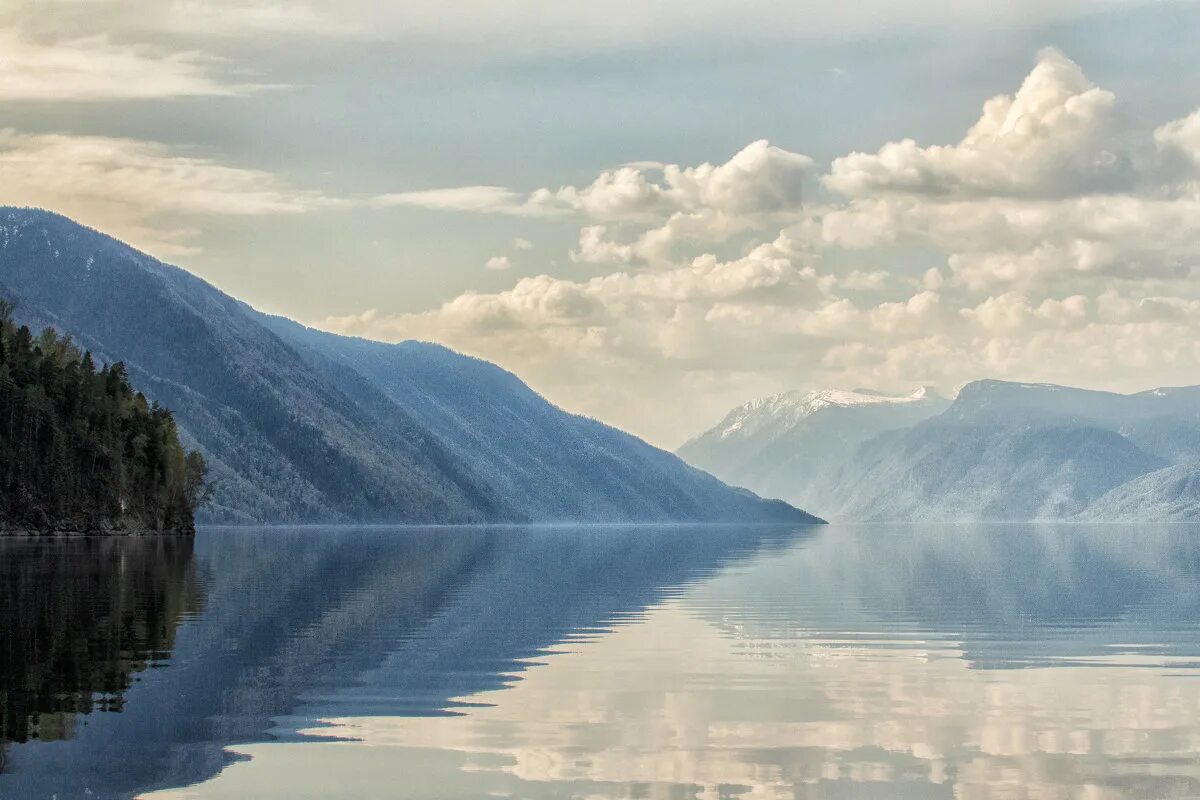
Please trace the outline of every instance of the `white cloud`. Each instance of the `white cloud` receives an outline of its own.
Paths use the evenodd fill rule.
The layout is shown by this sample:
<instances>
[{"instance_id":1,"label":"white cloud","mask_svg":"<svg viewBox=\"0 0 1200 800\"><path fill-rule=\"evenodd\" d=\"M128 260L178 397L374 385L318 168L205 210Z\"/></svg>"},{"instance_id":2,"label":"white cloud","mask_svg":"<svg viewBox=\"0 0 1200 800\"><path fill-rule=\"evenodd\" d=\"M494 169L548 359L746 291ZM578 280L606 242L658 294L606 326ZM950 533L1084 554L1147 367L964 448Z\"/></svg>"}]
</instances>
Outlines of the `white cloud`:
<instances>
[{"instance_id":1,"label":"white cloud","mask_svg":"<svg viewBox=\"0 0 1200 800\"><path fill-rule=\"evenodd\" d=\"M521 279L510 290L489 294L468 292L426 313L326 319L321 326L388 339L434 338L509 366L566 407L594 414L668 445L682 440L738 400L799 385L864 385L889 390L930 383L948 391L968 380L989 377L1095 385L1122 390L1200 381L1200 192L1194 191L1200 113L1152 130L1123 131L1114 95L1091 84L1075 64L1055 51L1045 51L1015 95L994 98L960 144L926 148L905 142L835 160L825 182L849 199L805 205L802 191L812 164L807 158L756 141L722 165L629 164L603 173L588 185L525 194L489 186L423 196L420 204L519 214L557 214L586 220L571 259L616 270L588 280L547 275ZM766 245L744 244L768 226L785 231ZM1129 142L1158 158L1136 160L1119 143ZM678 397L691 398L681 414Z\"/></svg>"},{"instance_id":2,"label":"white cloud","mask_svg":"<svg viewBox=\"0 0 1200 800\"><path fill-rule=\"evenodd\" d=\"M503 271L511 269L512 263L509 257L505 256L492 256L486 261L485 266L486 270L499 271Z\"/></svg>"},{"instance_id":3,"label":"white cloud","mask_svg":"<svg viewBox=\"0 0 1200 800\"><path fill-rule=\"evenodd\" d=\"M516 237L511 241L511 245L515 250L528 251L534 249L534 244L531 240L521 237Z\"/></svg>"},{"instance_id":4,"label":"white cloud","mask_svg":"<svg viewBox=\"0 0 1200 800\"><path fill-rule=\"evenodd\" d=\"M1153 133L1161 161L1161 178L1166 187L1179 189L1200 199L1200 109L1188 117L1165 124Z\"/></svg>"},{"instance_id":5,"label":"white cloud","mask_svg":"<svg viewBox=\"0 0 1200 800\"><path fill-rule=\"evenodd\" d=\"M379 207L404 206L451 212L466 212L535 217L557 216L565 213L565 209L557 207L548 196L537 193L526 195L502 187L481 185L439 189L411 191L386 194L373 198L372 204Z\"/></svg>"},{"instance_id":6,"label":"white cloud","mask_svg":"<svg viewBox=\"0 0 1200 800\"><path fill-rule=\"evenodd\" d=\"M592 184L582 188L567 187L554 193L561 202L591 218L602 220L632 220L663 217L674 213L716 210L731 214L758 214L795 210L803 201L803 182L813 163L809 157L770 145L765 139L749 144L722 165L704 163L694 167L682 167L675 164L627 166L601 173ZM651 172L661 172L661 180L652 180Z\"/></svg>"},{"instance_id":7,"label":"white cloud","mask_svg":"<svg viewBox=\"0 0 1200 800\"><path fill-rule=\"evenodd\" d=\"M1128 157L1118 149L1114 94L1091 84L1076 64L1054 49L1043 50L1034 68L1014 96L997 95L984 105L981 117L958 145L922 147L910 138L887 144L874 154L854 153L835 160L825 182L828 187L849 197L891 192L938 196L1059 196L1127 188L1131 178Z\"/></svg>"},{"instance_id":8,"label":"white cloud","mask_svg":"<svg viewBox=\"0 0 1200 800\"><path fill-rule=\"evenodd\" d=\"M211 159L188 155L158 143L119 138L22 133L11 129L0 129L0 202L49 208L76 218L164 256L187 252L190 228L161 222L162 217L215 214L228 215L294 214L340 203L317 193L294 190L269 172L225 165Z\"/></svg>"},{"instance_id":9,"label":"white cloud","mask_svg":"<svg viewBox=\"0 0 1200 800\"><path fill-rule=\"evenodd\" d=\"M608 229L603 225L591 225L581 229L578 248L570 253L571 259L576 262L602 264L626 264L631 262L635 259L634 246L626 244L620 244L604 239Z\"/></svg>"},{"instance_id":10,"label":"white cloud","mask_svg":"<svg viewBox=\"0 0 1200 800\"><path fill-rule=\"evenodd\" d=\"M599 221L651 222L682 213L718 212L730 215L750 216L795 211L802 205L804 180L813 163L809 157L784 150L761 140L747 146L721 165L706 163L691 167L645 163L603 171L588 185L580 187L541 188L527 194L499 186L474 186L393 193L379 196L374 202L381 206L405 205L439 210L529 216L553 216L571 213Z\"/></svg>"},{"instance_id":11,"label":"white cloud","mask_svg":"<svg viewBox=\"0 0 1200 800\"><path fill-rule=\"evenodd\" d=\"M213 69L217 62L213 58L197 52L172 52L148 45L117 44L102 34L62 40L44 41L34 40L15 28L0 29L0 101L93 101L239 94L254 87L227 83L215 77Z\"/></svg>"},{"instance_id":12,"label":"white cloud","mask_svg":"<svg viewBox=\"0 0 1200 800\"><path fill-rule=\"evenodd\" d=\"M1012 198L943 201L909 197L862 198L822 215L820 239L826 246L867 251L917 243L949 252L948 264L955 278L975 292L1006 285L1026 289L1081 280L1178 281L1188 280L1200 265L1200 198L1128 194L1116 194L1045 200L1023 200Z\"/></svg>"}]
</instances>

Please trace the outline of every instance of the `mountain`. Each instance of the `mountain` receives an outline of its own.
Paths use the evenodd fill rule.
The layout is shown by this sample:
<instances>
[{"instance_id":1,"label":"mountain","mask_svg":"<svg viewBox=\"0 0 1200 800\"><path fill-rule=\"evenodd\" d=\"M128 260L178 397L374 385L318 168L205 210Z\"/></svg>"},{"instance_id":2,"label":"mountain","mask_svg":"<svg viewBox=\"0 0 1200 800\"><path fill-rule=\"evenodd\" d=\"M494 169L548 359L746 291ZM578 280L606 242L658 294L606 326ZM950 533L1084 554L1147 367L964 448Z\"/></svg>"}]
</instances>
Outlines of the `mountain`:
<instances>
[{"instance_id":1,"label":"mountain","mask_svg":"<svg viewBox=\"0 0 1200 800\"><path fill-rule=\"evenodd\" d=\"M1168 522L1189 522L1200 520L1200 464L1186 463L1163 468L1138 477L1109 491L1094 501L1080 515L1080 519L1086 520L1131 522L1149 520Z\"/></svg>"},{"instance_id":2,"label":"mountain","mask_svg":"<svg viewBox=\"0 0 1200 800\"><path fill-rule=\"evenodd\" d=\"M692 519L696 509L710 502L705 495L718 489L717 480L685 466L674 456L594 420L566 414L543 399L512 374L488 362L463 356L438 345L415 342L388 344L316 331L282 318L262 316L263 323L295 349L315 369L334 381L349 373L364 382L343 382L352 397L365 405L370 399L357 396L362 385L382 392L388 401L404 409L422 428L435 431L455 462L468 463L487 485L496 489L513 515L523 513L533 520L556 520L580 518L591 519ZM721 503L736 502L721 515L727 519L738 519L745 494L722 499Z\"/></svg>"},{"instance_id":3,"label":"mountain","mask_svg":"<svg viewBox=\"0 0 1200 800\"><path fill-rule=\"evenodd\" d=\"M734 409L717 426L684 444L676 453L691 464L712 473L728 483L817 510L826 505L824 476L839 467L858 445L885 431L906 428L946 410L950 401L922 387L911 394L894 396L863 390L841 390L793 391L755 400Z\"/></svg>"},{"instance_id":4,"label":"mountain","mask_svg":"<svg viewBox=\"0 0 1200 800\"><path fill-rule=\"evenodd\" d=\"M987 380L968 384L946 412L904 430L890 432L866 441L825 483L828 513L845 519L1002 520L1082 518L1111 519L1117 515L1144 520L1164 519L1164 514L1189 514L1187 500L1174 502L1194 485L1170 467L1200 459L1200 387L1160 389L1127 395L1044 384L1029 384Z\"/></svg>"},{"instance_id":5,"label":"mountain","mask_svg":"<svg viewBox=\"0 0 1200 800\"><path fill-rule=\"evenodd\" d=\"M174 413L184 445L199 449L209 465L215 494L201 519L230 522L341 521L462 523L485 521L819 521L787 505L735 489L630 435L555 408L506 371L430 344L386 345L324 334L258 312L181 269L160 262L109 237L47 211L0 208L0 293L18 302L17 318L30 325L57 327L101 362L124 361L131 383Z\"/></svg>"}]
</instances>

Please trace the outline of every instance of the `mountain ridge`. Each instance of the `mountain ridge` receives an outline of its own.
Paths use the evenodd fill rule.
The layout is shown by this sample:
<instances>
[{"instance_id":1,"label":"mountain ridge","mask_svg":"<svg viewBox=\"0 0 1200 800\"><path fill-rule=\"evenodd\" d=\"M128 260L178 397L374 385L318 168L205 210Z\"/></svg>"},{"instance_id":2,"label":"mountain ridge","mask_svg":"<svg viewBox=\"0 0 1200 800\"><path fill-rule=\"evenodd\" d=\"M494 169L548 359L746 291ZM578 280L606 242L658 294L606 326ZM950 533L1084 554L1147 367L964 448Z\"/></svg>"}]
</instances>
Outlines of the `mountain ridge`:
<instances>
[{"instance_id":1,"label":"mountain ridge","mask_svg":"<svg viewBox=\"0 0 1200 800\"><path fill-rule=\"evenodd\" d=\"M795 390L753 400L735 408L717 425L683 445L676 452L688 462L709 471L725 481L782 498L806 508L821 509L827 502L828 486L823 476L838 466L861 442L886 431L911 425L943 410L950 402L928 387L919 387L909 394L890 395L872 391L832 389Z\"/></svg>"},{"instance_id":2,"label":"mountain ridge","mask_svg":"<svg viewBox=\"0 0 1200 800\"><path fill-rule=\"evenodd\" d=\"M543 434L574 434L562 447L589 444L595 459L574 460L571 471L542 471L517 449L507 456L524 470L506 484L498 479L496 458L471 449L459 426L446 431L436 430L436 396L406 408L417 392L403 392L335 351L363 349L348 339L278 322L194 276L53 212L0 207L0 292L17 299L22 320L56 326L104 361L124 361L136 385L175 413L185 444L203 451L217 486L207 522L414 522L427 523L613 521L819 521L798 509L730 487L635 438L556 409L513 376L494 380L490 406L470 410L491 421L536 409ZM424 355L424 390L444 388L435 378L461 371L482 376L478 361L430 344L373 345L389 352ZM520 507L520 497L554 497L560 493L569 500L536 506L532 516ZM548 482L513 493L517 481L540 474ZM413 357L400 366L415 369Z\"/></svg>"},{"instance_id":3,"label":"mountain ridge","mask_svg":"<svg viewBox=\"0 0 1200 800\"><path fill-rule=\"evenodd\" d=\"M867 436L832 424L819 434L836 437L843 451L826 459L820 475L794 492L759 478L744 484L761 491L767 485L794 502L802 502L824 516L842 520L1014 521L1066 519L1171 521L1200 519L1200 480L1196 480L1195 464L1200 461L1200 386L1161 387L1127 394L1050 384L983 379L966 384L940 413ZM741 457L783 463L771 449L796 443L782 436ZM728 480L735 480L736 456L707 453L707 457L727 466L714 471ZM684 458L696 456L681 447Z\"/></svg>"}]
</instances>

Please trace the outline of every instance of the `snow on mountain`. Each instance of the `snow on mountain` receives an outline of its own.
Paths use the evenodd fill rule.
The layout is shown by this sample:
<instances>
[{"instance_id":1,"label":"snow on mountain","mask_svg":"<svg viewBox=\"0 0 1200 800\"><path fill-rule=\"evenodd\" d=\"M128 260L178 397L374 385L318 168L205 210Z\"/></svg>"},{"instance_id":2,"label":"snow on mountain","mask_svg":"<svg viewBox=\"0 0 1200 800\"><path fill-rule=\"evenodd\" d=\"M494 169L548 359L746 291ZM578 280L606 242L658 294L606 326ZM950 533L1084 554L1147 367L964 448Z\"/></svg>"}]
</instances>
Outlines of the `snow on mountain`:
<instances>
[{"instance_id":1,"label":"snow on mountain","mask_svg":"<svg viewBox=\"0 0 1200 800\"><path fill-rule=\"evenodd\" d=\"M1200 520L1200 387L1171 387L1126 394L1038 383L981 380L965 385L952 403L922 388L908 395L883 395L865 390L792 391L752 401L732 410L718 426L687 443L678 454L727 481L768 495L781 497L834 520L1007 520L1062 519L1165 521Z\"/></svg>"},{"instance_id":2,"label":"snow on mountain","mask_svg":"<svg viewBox=\"0 0 1200 800\"><path fill-rule=\"evenodd\" d=\"M745 438L769 428L782 432L793 427L803 420L824 409L833 407L848 408L853 406L918 403L931 395L929 387L919 387L909 395L888 395L865 389L846 390L840 389L829 389L805 391L794 390L750 401L732 410L717 427L722 440L735 436Z\"/></svg>"},{"instance_id":3,"label":"snow on mountain","mask_svg":"<svg viewBox=\"0 0 1200 800\"><path fill-rule=\"evenodd\" d=\"M804 498L816 505L821 505L821 493L815 489L831 469L836 469L861 443L881 432L907 427L944 410L950 402L925 386L907 394L891 395L864 389L825 389L809 391L791 391L751 401L732 410L717 426L685 444L677 453L687 461L720 477L725 481L783 498Z\"/></svg>"}]
</instances>

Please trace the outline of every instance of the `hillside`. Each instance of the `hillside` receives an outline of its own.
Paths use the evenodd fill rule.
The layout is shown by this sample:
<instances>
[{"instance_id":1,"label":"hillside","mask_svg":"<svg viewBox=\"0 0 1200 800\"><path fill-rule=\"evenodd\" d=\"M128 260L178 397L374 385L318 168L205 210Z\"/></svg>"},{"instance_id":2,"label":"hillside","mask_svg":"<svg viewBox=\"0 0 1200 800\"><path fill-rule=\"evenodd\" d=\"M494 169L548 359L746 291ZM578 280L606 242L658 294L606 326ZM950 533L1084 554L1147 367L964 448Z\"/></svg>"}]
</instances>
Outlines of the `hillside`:
<instances>
[{"instance_id":1,"label":"hillside","mask_svg":"<svg viewBox=\"0 0 1200 800\"><path fill-rule=\"evenodd\" d=\"M1175 464L1200 457L1200 449L1195 449L1200 390L1193 387L1156 390L1128 395L1043 384L1026 384L987 380L966 385L947 412L907 429L879 436L863 444L826 483L831 514L844 519L1011 520L1074 518L1109 519L1114 516L1158 521L1165 506L1147 494L1166 491L1150 476Z\"/></svg>"},{"instance_id":2,"label":"hillside","mask_svg":"<svg viewBox=\"0 0 1200 800\"><path fill-rule=\"evenodd\" d=\"M151 398L174 412L184 442L199 449L209 463L215 492L204 519L231 522L337 521L458 523L488 521L816 521L799 510L734 489L629 435L554 408L513 376L490 365L429 345L364 343L317 333L265 316L196 277L53 213L12 208L0 210L0 292L19 300L22 322L59 327L105 362L124 361L131 380Z\"/></svg>"},{"instance_id":3,"label":"hillside","mask_svg":"<svg viewBox=\"0 0 1200 800\"><path fill-rule=\"evenodd\" d=\"M1103 521L1131 521L1192 522L1200 520L1200 464L1186 463L1163 468L1138 477L1109 491L1097 499L1079 515L1080 520Z\"/></svg>"},{"instance_id":4,"label":"hillside","mask_svg":"<svg viewBox=\"0 0 1200 800\"><path fill-rule=\"evenodd\" d=\"M867 391L826 390L788 393L753 401L733 410L719 425L688 442L678 452L683 458L731 483L785 499L834 520L956 521L987 520L1200 521L1200 485L1195 468L1200 461L1200 387L1174 387L1124 394L1054 385L982 380L963 386L953 403L925 390L895 397Z\"/></svg>"},{"instance_id":5,"label":"hillside","mask_svg":"<svg viewBox=\"0 0 1200 800\"><path fill-rule=\"evenodd\" d=\"M883 432L909 427L946 409L950 401L922 387L908 395L888 395L863 390L849 391L836 389L788 392L752 401L732 410L718 425L686 443L676 452L689 463L713 473L724 481L818 511L829 506L825 477L839 468L859 444Z\"/></svg>"},{"instance_id":6,"label":"hillside","mask_svg":"<svg viewBox=\"0 0 1200 800\"><path fill-rule=\"evenodd\" d=\"M936 520L941 521L1062 519L1082 512L1096 497L1138 476L1166 465L1113 431L1080 426L960 425L937 418L910 429L876 438L862 447L831 479L827 494L838 518L862 520Z\"/></svg>"}]
</instances>

